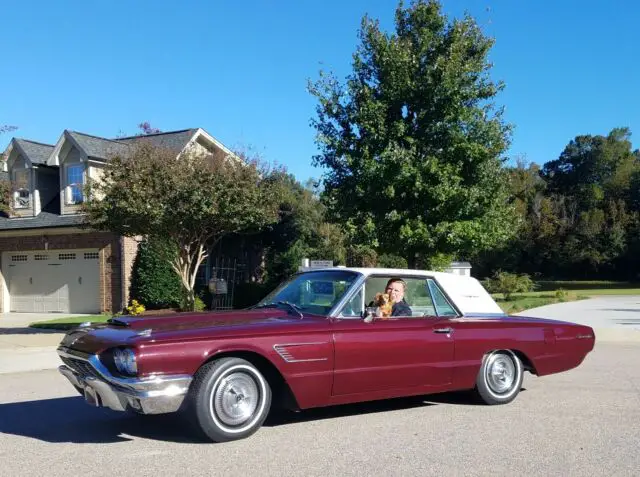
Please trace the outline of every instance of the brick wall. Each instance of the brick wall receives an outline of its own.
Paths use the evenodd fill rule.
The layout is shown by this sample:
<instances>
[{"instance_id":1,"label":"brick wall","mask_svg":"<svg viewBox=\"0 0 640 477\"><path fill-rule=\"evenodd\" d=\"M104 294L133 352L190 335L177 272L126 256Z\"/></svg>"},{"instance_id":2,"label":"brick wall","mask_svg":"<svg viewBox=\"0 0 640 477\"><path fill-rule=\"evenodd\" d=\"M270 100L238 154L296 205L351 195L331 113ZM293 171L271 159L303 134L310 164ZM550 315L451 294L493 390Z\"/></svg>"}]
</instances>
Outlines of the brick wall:
<instances>
[{"instance_id":1,"label":"brick wall","mask_svg":"<svg viewBox=\"0 0 640 477\"><path fill-rule=\"evenodd\" d=\"M127 277L125 281L124 298L128 301L128 292L131 268L137 252L137 242L129 238L124 238L124 261L122 259L120 238L116 235L106 232L90 232L86 233L75 233L60 235L49 235L45 233L41 235L17 237L0 237L0 258L3 251L20 251L57 250L91 248L99 249L100 271L100 301L103 312L121 311L123 300L123 290L121 278L122 266L127 273ZM0 293L0 306L2 303L2 293ZM4 279L0 273L0 279Z\"/></svg>"}]
</instances>

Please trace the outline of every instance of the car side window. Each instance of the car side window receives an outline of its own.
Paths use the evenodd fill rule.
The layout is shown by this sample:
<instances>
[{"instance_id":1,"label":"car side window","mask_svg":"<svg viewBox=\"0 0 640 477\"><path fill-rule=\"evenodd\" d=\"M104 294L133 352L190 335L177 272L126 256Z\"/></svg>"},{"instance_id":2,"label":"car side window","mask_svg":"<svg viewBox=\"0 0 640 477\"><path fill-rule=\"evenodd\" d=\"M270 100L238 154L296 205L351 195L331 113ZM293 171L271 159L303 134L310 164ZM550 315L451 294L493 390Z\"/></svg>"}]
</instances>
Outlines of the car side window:
<instances>
[{"instance_id":1,"label":"car side window","mask_svg":"<svg viewBox=\"0 0 640 477\"><path fill-rule=\"evenodd\" d=\"M412 278L410 279L406 279L407 286L405 294L405 299L411 308L413 317L420 317L435 316L436 312L434 304L425 279L423 278Z\"/></svg>"},{"instance_id":2,"label":"car side window","mask_svg":"<svg viewBox=\"0 0 640 477\"><path fill-rule=\"evenodd\" d=\"M428 279L428 285L432 295L436 310L438 316L457 316L457 313L440 288L437 284L433 279Z\"/></svg>"},{"instance_id":3,"label":"car side window","mask_svg":"<svg viewBox=\"0 0 640 477\"><path fill-rule=\"evenodd\" d=\"M428 316L436 316L436 310L425 278L401 277L406 285L404 296L404 300L411 310L411 315L401 315L405 318L418 318ZM384 293L387 282L394 276L375 276L367 279L364 290L364 300L365 306L370 306L374 300L377 293Z\"/></svg>"},{"instance_id":4,"label":"car side window","mask_svg":"<svg viewBox=\"0 0 640 477\"><path fill-rule=\"evenodd\" d=\"M360 318L364 309L363 294L363 288L361 287L357 293L345 304L341 312L341 316L347 318Z\"/></svg>"}]
</instances>

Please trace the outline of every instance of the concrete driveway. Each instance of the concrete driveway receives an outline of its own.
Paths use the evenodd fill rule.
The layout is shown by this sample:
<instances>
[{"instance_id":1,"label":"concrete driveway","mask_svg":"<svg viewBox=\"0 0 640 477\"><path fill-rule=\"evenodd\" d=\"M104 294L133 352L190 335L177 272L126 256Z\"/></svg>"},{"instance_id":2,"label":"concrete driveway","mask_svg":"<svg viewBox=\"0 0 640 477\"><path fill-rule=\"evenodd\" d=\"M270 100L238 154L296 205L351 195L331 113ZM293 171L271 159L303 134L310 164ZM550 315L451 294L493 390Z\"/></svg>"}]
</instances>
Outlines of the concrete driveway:
<instances>
[{"instance_id":1,"label":"concrete driveway","mask_svg":"<svg viewBox=\"0 0 640 477\"><path fill-rule=\"evenodd\" d=\"M601 296L572 302L553 304L527 310L516 315L524 316L555 319L588 325L596 329L597 340L632 341L640 341L640 295L631 295L627 296Z\"/></svg>"}]
</instances>

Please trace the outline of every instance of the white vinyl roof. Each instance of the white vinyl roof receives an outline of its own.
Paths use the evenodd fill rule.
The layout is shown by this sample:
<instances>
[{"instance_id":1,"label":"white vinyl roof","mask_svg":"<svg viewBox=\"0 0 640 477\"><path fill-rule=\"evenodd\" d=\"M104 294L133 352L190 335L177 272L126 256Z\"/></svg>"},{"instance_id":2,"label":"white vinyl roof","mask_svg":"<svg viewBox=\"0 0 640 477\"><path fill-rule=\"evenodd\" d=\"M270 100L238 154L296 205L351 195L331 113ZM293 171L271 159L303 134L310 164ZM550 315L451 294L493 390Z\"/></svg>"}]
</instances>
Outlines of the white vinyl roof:
<instances>
[{"instance_id":1,"label":"white vinyl roof","mask_svg":"<svg viewBox=\"0 0 640 477\"><path fill-rule=\"evenodd\" d=\"M375 275L406 277L430 277L434 278L463 315L504 315L504 312L476 278L444 272L440 272L425 270L378 268L346 267L339 266L327 268L310 268L305 271L336 270L344 270L357 272L366 276Z\"/></svg>"}]
</instances>

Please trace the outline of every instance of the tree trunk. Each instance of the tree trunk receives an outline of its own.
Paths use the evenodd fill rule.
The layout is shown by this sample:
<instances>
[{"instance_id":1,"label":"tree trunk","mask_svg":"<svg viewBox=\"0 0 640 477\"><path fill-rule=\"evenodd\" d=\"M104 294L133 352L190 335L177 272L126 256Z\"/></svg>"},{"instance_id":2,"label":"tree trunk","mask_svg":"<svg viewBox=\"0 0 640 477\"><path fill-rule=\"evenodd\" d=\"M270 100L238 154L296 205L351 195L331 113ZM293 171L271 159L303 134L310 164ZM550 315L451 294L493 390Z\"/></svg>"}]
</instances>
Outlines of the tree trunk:
<instances>
[{"instance_id":1,"label":"tree trunk","mask_svg":"<svg viewBox=\"0 0 640 477\"><path fill-rule=\"evenodd\" d=\"M409 251L407 258L408 269L415 269L417 261L416 253L413 251Z\"/></svg>"},{"instance_id":2,"label":"tree trunk","mask_svg":"<svg viewBox=\"0 0 640 477\"><path fill-rule=\"evenodd\" d=\"M204 242L197 242L193 243L180 244L178 255L171 263L174 270L180 278L182 283L184 300L183 311L195 311L195 282L199 266L207 256Z\"/></svg>"}]
</instances>

